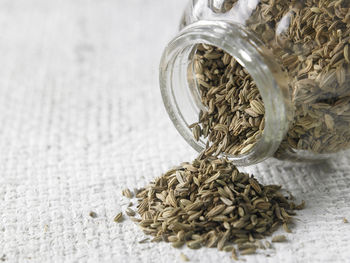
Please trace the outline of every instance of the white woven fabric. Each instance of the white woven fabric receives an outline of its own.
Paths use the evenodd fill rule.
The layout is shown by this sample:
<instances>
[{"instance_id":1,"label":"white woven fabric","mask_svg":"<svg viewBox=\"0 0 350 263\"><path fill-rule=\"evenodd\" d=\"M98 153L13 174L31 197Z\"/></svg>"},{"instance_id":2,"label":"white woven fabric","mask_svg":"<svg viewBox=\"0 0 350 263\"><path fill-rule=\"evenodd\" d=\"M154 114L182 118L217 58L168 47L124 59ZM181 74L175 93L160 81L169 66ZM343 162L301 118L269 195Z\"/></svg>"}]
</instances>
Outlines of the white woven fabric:
<instances>
[{"instance_id":1,"label":"white woven fabric","mask_svg":"<svg viewBox=\"0 0 350 263\"><path fill-rule=\"evenodd\" d=\"M168 40L175 34L182 10L187 0L63 0L59 1L37 0L1 0L0 5L0 54L1 60L0 83L0 260L13 262L180 262L179 251L166 244L138 244L146 236L128 219L118 225L112 221L117 212L125 209L128 202L120 195L124 187L141 187L170 167L184 161L190 161L196 154L174 129L163 107L158 86L158 65L161 53ZM245 257L248 262L350 262L350 224L343 223L342 217L350 218L350 188L349 155L321 165L300 165L270 161L247 169L263 182L282 184L300 200L307 200L307 209L300 211L288 243L274 245L276 249ZM194 262L231 262L229 254L212 249L189 250L184 247L183 252ZM89 211L97 212L97 218L90 218Z\"/></svg>"}]
</instances>

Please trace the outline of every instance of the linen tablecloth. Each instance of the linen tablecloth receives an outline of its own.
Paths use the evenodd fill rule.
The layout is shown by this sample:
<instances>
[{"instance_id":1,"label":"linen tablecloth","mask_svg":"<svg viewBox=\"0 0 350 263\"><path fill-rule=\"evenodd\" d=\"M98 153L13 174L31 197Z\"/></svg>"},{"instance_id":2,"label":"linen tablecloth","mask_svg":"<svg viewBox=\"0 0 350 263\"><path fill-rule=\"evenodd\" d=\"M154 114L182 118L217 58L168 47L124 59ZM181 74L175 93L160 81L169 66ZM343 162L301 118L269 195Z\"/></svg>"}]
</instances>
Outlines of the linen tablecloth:
<instances>
[{"instance_id":1,"label":"linen tablecloth","mask_svg":"<svg viewBox=\"0 0 350 263\"><path fill-rule=\"evenodd\" d=\"M229 253L205 248L193 251L186 248L178 250L165 243L137 243L146 237L137 226L127 218L121 223L114 223L113 218L120 211L125 211L129 201L120 195L122 189L143 186L169 168L185 161L190 161L197 155L175 130L163 106L158 85L158 65L163 48L176 32L186 0L62 0L58 1L38 0L1 0L0 5L0 200L0 261L16 262L181 262L180 252L186 254L192 262L232 262ZM271 160L243 170L253 173L261 182L281 184L299 199L307 202L306 210L299 211L287 243L275 244L273 250L260 251L257 255L243 257L248 262L350 262L350 225L343 222L344 217L350 219L350 156L344 154L325 163L310 165L294 164ZM96 213L96 219L88 215L92 211Z\"/></svg>"}]
</instances>

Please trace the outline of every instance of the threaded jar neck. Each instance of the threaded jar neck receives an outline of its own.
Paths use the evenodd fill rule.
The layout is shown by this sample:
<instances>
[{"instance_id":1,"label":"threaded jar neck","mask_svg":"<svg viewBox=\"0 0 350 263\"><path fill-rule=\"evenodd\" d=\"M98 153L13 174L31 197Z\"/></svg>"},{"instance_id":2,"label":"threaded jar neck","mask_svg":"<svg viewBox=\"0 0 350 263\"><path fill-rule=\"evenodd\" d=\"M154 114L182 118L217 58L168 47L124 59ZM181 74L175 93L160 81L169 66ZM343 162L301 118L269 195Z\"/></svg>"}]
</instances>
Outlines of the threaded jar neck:
<instances>
[{"instance_id":1,"label":"threaded jar neck","mask_svg":"<svg viewBox=\"0 0 350 263\"><path fill-rule=\"evenodd\" d=\"M290 108L287 101L286 89L281 87L283 83L279 76L280 68L262 48L262 44L247 30L240 25L222 21L199 21L184 28L167 46L162 57L160 67L160 86L164 104L171 119L177 129L187 142L200 153L205 147L205 140L196 141L189 126L198 120L199 111L205 107L201 102L196 82L193 65L197 44L206 44L220 48L230 55L247 70L253 79L259 91L265 106L265 127L261 137L248 153L237 156L226 155L235 165L246 166L261 162L275 153L285 136L289 126Z\"/></svg>"}]
</instances>

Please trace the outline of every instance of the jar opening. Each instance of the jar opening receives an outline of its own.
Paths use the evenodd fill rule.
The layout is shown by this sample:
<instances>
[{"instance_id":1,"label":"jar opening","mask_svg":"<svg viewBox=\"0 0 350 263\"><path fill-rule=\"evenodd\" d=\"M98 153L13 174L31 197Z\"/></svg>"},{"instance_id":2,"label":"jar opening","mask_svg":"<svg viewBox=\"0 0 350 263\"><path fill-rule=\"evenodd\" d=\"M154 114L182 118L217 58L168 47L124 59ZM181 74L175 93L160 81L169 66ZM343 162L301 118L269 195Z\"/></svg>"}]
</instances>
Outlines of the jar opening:
<instances>
[{"instance_id":1,"label":"jar opening","mask_svg":"<svg viewBox=\"0 0 350 263\"><path fill-rule=\"evenodd\" d=\"M270 67L259 50L258 45L248 33L238 25L220 21L199 21L183 29L179 35L167 47L163 55L160 68L160 82L163 99L167 110L175 126L190 145L198 151L204 151L207 142L203 139L196 141L192 133L192 124L197 122L200 112L208 109L209 104L204 105L198 87L198 76L195 69L195 58L198 53L198 45L206 45L213 46L225 52L237 61L245 72L252 78L265 105L265 126L260 138L245 152L239 155L226 155L229 159L237 165L250 165L261 161L273 155L278 148L288 128L288 123L285 113L286 109L282 93L276 82Z\"/></svg>"}]
</instances>

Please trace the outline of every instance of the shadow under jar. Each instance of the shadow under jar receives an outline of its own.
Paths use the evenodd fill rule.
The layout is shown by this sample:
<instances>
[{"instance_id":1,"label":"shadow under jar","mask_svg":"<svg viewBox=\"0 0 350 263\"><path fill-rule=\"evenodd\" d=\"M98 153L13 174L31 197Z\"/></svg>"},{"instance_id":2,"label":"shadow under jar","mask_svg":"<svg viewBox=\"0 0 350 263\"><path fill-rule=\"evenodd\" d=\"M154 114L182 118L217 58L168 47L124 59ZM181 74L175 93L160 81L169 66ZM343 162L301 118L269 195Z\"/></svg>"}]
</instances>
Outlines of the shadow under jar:
<instances>
[{"instance_id":1,"label":"shadow under jar","mask_svg":"<svg viewBox=\"0 0 350 263\"><path fill-rule=\"evenodd\" d=\"M287 160L302 161L319 160L328 158L334 153L350 149L350 0L307 0L303 1L281 0L191 0L181 20L180 32L168 45L163 54L160 67L160 84L164 103L171 119L180 133L193 148L200 152L206 149L210 154L227 156L235 165L251 165L272 157Z\"/></svg>"}]
</instances>

